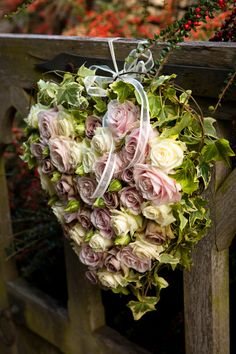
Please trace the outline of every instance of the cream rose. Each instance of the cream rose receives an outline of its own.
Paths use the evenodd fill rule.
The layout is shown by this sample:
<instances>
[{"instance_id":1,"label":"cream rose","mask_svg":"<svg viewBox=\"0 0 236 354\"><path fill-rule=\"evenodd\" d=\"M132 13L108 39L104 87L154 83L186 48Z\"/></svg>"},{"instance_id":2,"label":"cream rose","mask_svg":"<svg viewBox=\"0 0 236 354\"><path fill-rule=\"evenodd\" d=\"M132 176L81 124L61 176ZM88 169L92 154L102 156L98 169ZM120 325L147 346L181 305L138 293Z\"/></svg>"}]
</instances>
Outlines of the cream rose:
<instances>
[{"instance_id":1,"label":"cream rose","mask_svg":"<svg viewBox=\"0 0 236 354\"><path fill-rule=\"evenodd\" d=\"M51 196L55 194L55 189L53 184L48 176L42 172L42 168L40 167L38 167L38 171L40 178L41 185L43 190L44 190Z\"/></svg>"},{"instance_id":2,"label":"cream rose","mask_svg":"<svg viewBox=\"0 0 236 354\"><path fill-rule=\"evenodd\" d=\"M109 151L112 145L113 141L112 135L109 129L110 128L102 128L98 127L95 132L95 134L92 139L91 142L91 148L99 154L101 155Z\"/></svg>"},{"instance_id":3,"label":"cream rose","mask_svg":"<svg viewBox=\"0 0 236 354\"><path fill-rule=\"evenodd\" d=\"M98 156L97 155L92 149L84 147L83 150L83 159L82 163L83 163L84 172L87 173L93 172L94 168L94 165L97 160Z\"/></svg>"},{"instance_id":4,"label":"cream rose","mask_svg":"<svg viewBox=\"0 0 236 354\"><path fill-rule=\"evenodd\" d=\"M32 106L28 115L25 119L25 121L30 127L34 128L38 128L38 115L39 113L48 109L47 107L40 104L36 104Z\"/></svg>"},{"instance_id":5,"label":"cream rose","mask_svg":"<svg viewBox=\"0 0 236 354\"><path fill-rule=\"evenodd\" d=\"M116 287L121 286L123 287L127 285L127 281L124 277L120 272L114 273L112 273L108 271L98 271L97 275L99 280L103 286L110 288L118 288Z\"/></svg>"},{"instance_id":6,"label":"cream rose","mask_svg":"<svg viewBox=\"0 0 236 354\"><path fill-rule=\"evenodd\" d=\"M68 234L71 240L73 240L77 246L81 246L82 242L87 230L82 227L80 223L77 223L73 228L69 229Z\"/></svg>"},{"instance_id":7,"label":"cream rose","mask_svg":"<svg viewBox=\"0 0 236 354\"><path fill-rule=\"evenodd\" d=\"M150 147L150 159L152 165L157 167L163 171L169 173L182 164L184 157L184 151L186 150L186 146L184 142L178 141L169 138L165 139L158 137L152 141Z\"/></svg>"},{"instance_id":8,"label":"cream rose","mask_svg":"<svg viewBox=\"0 0 236 354\"><path fill-rule=\"evenodd\" d=\"M128 234L130 232L131 235L133 235L135 231L136 231L142 228L143 220L141 216L139 215L132 215L126 212L118 210L111 210L111 224L117 236L124 236Z\"/></svg>"},{"instance_id":9,"label":"cream rose","mask_svg":"<svg viewBox=\"0 0 236 354\"><path fill-rule=\"evenodd\" d=\"M164 250L162 246L158 246L148 242L143 239L139 239L141 240L137 240L134 242L129 244L129 245L132 249L134 254L138 257L142 259L154 259L159 260L160 256L160 253Z\"/></svg>"},{"instance_id":10,"label":"cream rose","mask_svg":"<svg viewBox=\"0 0 236 354\"><path fill-rule=\"evenodd\" d=\"M64 217L65 212L64 209L64 205L62 204L56 204L51 207L54 214L60 223L63 224L65 222Z\"/></svg>"},{"instance_id":11,"label":"cream rose","mask_svg":"<svg viewBox=\"0 0 236 354\"><path fill-rule=\"evenodd\" d=\"M58 135L69 137L74 137L75 133L75 128L73 122L73 117L65 112L63 111L59 111L58 118Z\"/></svg>"},{"instance_id":12,"label":"cream rose","mask_svg":"<svg viewBox=\"0 0 236 354\"><path fill-rule=\"evenodd\" d=\"M153 220L160 225L164 227L174 222L175 220L174 216L173 216L171 207L168 205L162 205L158 206L147 203L143 203L141 207L142 209L142 214L148 219Z\"/></svg>"},{"instance_id":13,"label":"cream rose","mask_svg":"<svg viewBox=\"0 0 236 354\"><path fill-rule=\"evenodd\" d=\"M112 240L109 239L104 237L99 233L97 231L92 237L89 242L90 247L96 252L102 252L107 250L111 247L113 243Z\"/></svg>"}]
</instances>

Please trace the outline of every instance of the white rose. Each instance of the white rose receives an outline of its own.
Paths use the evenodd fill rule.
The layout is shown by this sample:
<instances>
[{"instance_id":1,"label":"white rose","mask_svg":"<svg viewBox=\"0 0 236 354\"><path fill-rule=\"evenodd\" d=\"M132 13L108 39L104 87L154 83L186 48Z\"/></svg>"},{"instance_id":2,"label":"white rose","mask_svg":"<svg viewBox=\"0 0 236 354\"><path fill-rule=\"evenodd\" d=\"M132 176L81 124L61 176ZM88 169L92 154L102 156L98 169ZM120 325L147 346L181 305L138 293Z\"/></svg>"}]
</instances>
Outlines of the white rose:
<instances>
[{"instance_id":1,"label":"white rose","mask_svg":"<svg viewBox=\"0 0 236 354\"><path fill-rule=\"evenodd\" d=\"M71 158L75 167L82 163L83 155L83 145L82 143L78 143L74 141L73 142L71 145Z\"/></svg>"},{"instance_id":2,"label":"white rose","mask_svg":"<svg viewBox=\"0 0 236 354\"><path fill-rule=\"evenodd\" d=\"M64 206L60 204L56 204L51 207L54 214L60 223L63 223L64 221L64 216L65 212L64 210Z\"/></svg>"},{"instance_id":3,"label":"white rose","mask_svg":"<svg viewBox=\"0 0 236 354\"><path fill-rule=\"evenodd\" d=\"M186 150L186 146L183 142L172 139L171 138L165 139L158 137L151 142L150 157L152 165L158 167L163 171L167 173L171 172L175 168L181 165L183 161L184 157L184 151Z\"/></svg>"},{"instance_id":4,"label":"white rose","mask_svg":"<svg viewBox=\"0 0 236 354\"><path fill-rule=\"evenodd\" d=\"M152 244L142 239L138 240L137 240L134 242L129 244L129 245L132 249L134 254L136 254L136 256L142 259L154 259L159 260L160 258L160 253L164 250L162 246L158 246L154 244Z\"/></svg>"},{"instance_id":5,"label":"white rose","mask_svg":"<svg viewBox=\"0 0 236 354\"><path fill-rule=\"evenodd\" d=\"M38 113L42 111L44 111L48 109L47 107L40 104L36 104L32 106L28 115L25 119L25 122L30 126L33 128L38 128Z\"/></svg>"},{"instance_id":6,"label":"white rose","mask_svg":"<svg viewBox=\"0 0 236 354\"><path fill-rule=\"evenodd\" d=\"M95 151L101 155L102 155L107 152L110 151L111 146L113 142L113 140L111 132L110 132L109 128L102 128L98 127L95 132L95 134L92 139L91 142L91 146Z\"/></svg>"},{"instance_id":7,"label":"white rose","mask_svg":"<svg viewBox=\"0 0 236 354\"><path fill-rule=\"evenodd\" d=\"M55 189L53 184L48 176L42 172L42 168L40 167L38 167L38 171L40 178L41 185L43 190L44 190L51 196L55 194Z\"/></svg>"},{"instance_id":8,"label":"white rose","mask_svg":"<svg viewBox=\"0 0 236 354\"><path fill-rule=\"evenodd\" d=\"M74 132L73 117L65 112L61 111L59 111L58 118L58 130L59 134L58 135L69 137L74 137Z\"/></svg>"},{"instance_id":9,"label":"white rose","mask_svg":"<svg viewBox=\"0 0 236 354\"><path fill-rule=\"evenodd\" d=\"M149 205L146 203L145 203L141 205L142 210L142 214L148 219L156 221L156 223L157 223L163 227L168 225L175 221L175 219L172 213L172 210L170 206L168 205L163 205L157 206L153 205Z\"/></svg>"},{"instance_id":10,"label":"white rose","mask_svg":"<svg viewBox=\"0 0 236 354\"><path fill-rule=\"evenodd\" d=\"M98 278L102 285L103 285L110 288L118 288L116 287L121 286L123 287L127 285L127 281L123 276L122 274L118 272L116 273L112 273L108 271L98 271L97 274Z\"/></svg>"},{"instance_id":11,"label":"white rose","mask_svg":"<svg viewBox=\"0 0 236 354\"><path fill-rule=\"evenodd\" d=\"M96 252L102 252L107 250L107 249L113 245L113 244L112 240L104 237L100 234L99 233L95 233L92 237L89 242L90 247Z\"/></svg>"},{"instance_id":12,"label":"white rose","mask_svg":"<svg viewBox=\"0 0 236 354\"><path fill-rule=\"evenodd\" d=\"M142 226L143 220L141 216L139 215L127 214L129 213L117 210L112 210L111 213L111 224L117 236L124 236L128 234L130 232L131 235L133 235L135 231L143 227Z\"/></svg>"},{"instance_id":13,"label":"white rose","mask_svg":"<svg viewBox=\"0 0 236 354\"><path fill-rule=\"evenodd\" d=\"M89 173L94 171L94 167L93 169L94 164L98 157L95 152L91 149L87 148L84 148L83 151L83 165L84 171L85 173Z\"/></svg>"},{"instance_id":14,"label":"white rose","mask_svg":"<svg viewBox=\"0 0 236 354\"><path fill-rule=\"evenodd\" d=\"M84 237L86 233L86 229L83 228L80 223L77 223L73 228L68 231L68 234L71 239L75 242L76 246L80 246L82 244L83 240Z\"/></svg>"}]
</instances>

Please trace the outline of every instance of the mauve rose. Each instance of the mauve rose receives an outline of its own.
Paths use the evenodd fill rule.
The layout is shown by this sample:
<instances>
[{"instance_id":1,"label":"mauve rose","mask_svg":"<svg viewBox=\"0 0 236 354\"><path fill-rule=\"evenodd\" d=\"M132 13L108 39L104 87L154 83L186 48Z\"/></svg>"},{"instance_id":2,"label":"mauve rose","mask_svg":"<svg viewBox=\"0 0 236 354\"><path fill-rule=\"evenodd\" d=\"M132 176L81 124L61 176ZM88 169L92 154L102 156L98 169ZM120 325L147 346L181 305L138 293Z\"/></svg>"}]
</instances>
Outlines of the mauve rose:
<instances>
[{"instance_id":1,"label":"mauve rose","mask_svg":"<svg viewBox=\"0 0 236 354\"><path fill-rule=\"evenodd\" d=\"M121 264L120 260L118 260L116 256L118 251L114 249L113 249L109 251L105 259L104 264L108 271L112 272L116 272L120 270L121 268Z\"/></svg>"},{"instance_id":2,"label":"mauve rose","mask_svg":"<svg viewBox=\"0 0 236 354\"><path fill-rule=\"evenodd\" d=\"M94 179L88 177L82 176L84 177L79 177L77 180L77 187L79 194L81 198L85 203L92 206L95 200L92 196L96 188L97 183L96 182Z\"/></svg>"},{"instance_id":3,"label":"mauve rose","mask_svg":"<svg viewBox=\"0 0 236 354\"><path fill-rule=\"evenodd\" d=\"M95 268L101 268L103 265L104 252L94 252L92 248L87 244L83 244L81 250L79 254L80 261L84 264Z\"/></svg>"},{"instance_id":4,"label":"mauve rose","mask_svg":"<svg viewBox=\"0 0 236 354\"><path fill-rule=\"evenodd\" d=\"M46 160L43 160L42 165L42 172L46 174L51 174L55 169L51 162L52 161L48 159L44 159Z\"/></svg>"},{"instance_id":5,"label":"mauve rose","mask_svg":"<svg viewBox=\"0 0 236 354\"><path fill-rule=\"evenodd\" d=\"M151 269L152 263L151 264L151 259L142 259L136 256L133 252L132 248L129 246L122 248L117 254L117 257L121 262L123 264L129 268L135 269L137 271L141 273L143 273Z\"/></svg>"},{"instance_id":6,"label":"mauve rose","mask_svg":"<svg viewBox=\"0 0 236 354\"><path fill-rule=\"evenodd\" d=\"M72 176L66 175L62 175L61 179L55 184L55 189L57 194L61 200L66 201L73 199L75 198L76 193Z\"/></svg>"},{"instance_id":7,"label":"mauve rose","mask_svg":"<svg viewBox=\"0 0 236 354\"><path fill-rule=\"evenodd\" d=\"M49 140L49 145L51 161L58 171L62 173L73 173L75 169L82 161L82 143L78 143L68 138L64 137L58 137Z\"/></svg>"},{"instance_id":8,"label":"mauve rose","mask_svg":"<svg viewBox=\"0 0 236 354\"><path fill-rule=\"evenodd\" d=\"M92 227L91 218L91 213L90 209L86 208L83 208L78 212L77 217L78 220L84 228L88 231Z\"/></svg>"},{"instance_id":9,"label":"mauve rose","mask_svg":"<svg viewBox=\"0 0 236 354\"><path fill-rule=\"evenodd\" d=\"M102 126L101 118L94 116L88 116L85 122L85 131L86 135L90 140L94 136L96 128Z\"/></svg>"},{"instance_id":10,"label":"mauve rose","mask_svg":"<svg viewBox=\"0 0 236 354\"><path fill-rule=\"evenodd\" d=\"M140 110L138 106L135 106L132 102L128 101L121 104L116 100L111 100L108 105L107 117L108 125L115 139L121 139L131 130L138 124L138 120L140 116Z\"/></svg>"},{"instance_id":11,"label":"mauve rose","mask_svg":"<svg viewBox=\"0 0 236 354\"><path fill-rule=\"evenodd\" d=\"M118 208L119 204L119 201L118 194L114 192L105 192L103 196L104 201L106 206L110 209L114 209Z\"/></svg>"},{"instance_id":12,"label":"mauve rose","mask_svg":"<svg viewBox=\"0 0 236 354\"><path fill-rule=\"evenodd\" d=\"M64 212L64 216L63 214L65 222L65 223L69 224L73 222L77 221L77 212Z\"/></svg>"},{"instance_id":13,"label":"mauve rose","mask_svg":"<svg viewBox=\"0 0 236 354\"><path fill-rule=\"evenodd\" d=\"M176 184L176 181L155 167L148 165L141 164L137 164L134 168L134 178L136 187L141 193L144 198L151 201L156 205L167 204L173 202L177 202L181 199L181 195L179 191L180 190L180 186Z\"/></svg>"},{"instance_id":14,"label":"mauve rose","mask_svg":"<svg viewBox=\"0 0 236 354\"><path fill-rule=\"evenodd\" d=\"M30 150L33 156L37 158L38 160L42 160L44 156L43 155L43 151L46 147L47 145L45 143L41 142L36 142L38 143L31 143L30 146Z\"/></svg>"},{"instance_id":15,"label":"mauve rose","mask_svg":"<svg viewBox=\"0 0 236 354\"><path fill-rule=\"evenodd\" d=\"M94 172L97 180L99 181L101 178L103 172L107 164L108 156L110 154L106 153L102 156L95 162L94 167ZM116 154L116 162L114 171L113 175L115 178L119 175L123 168L123 162L121 159L119 154Z\"/></svg>"},{"instance_id":16,"label":"mauve rose","mask_svg":"<svg viewBox=\"0 0 236 354\"><path fill-rule=\"evenodd\" d=\"M93 210L91 214L91 221L95 228L99 229L101 233L104 237L111 238L114 236L114 233L111 227L111 218L109 210L106 208L97 208Z\"/></svg>"},{"instance_id":17,"label":"mauve rose","mask_svg":"<svg viewBox=\"0 0 236 354\"><path fill-rule=\"evenodd\" d=\"M55 108L53 108L48 110L42 111L38 113L38 121L39 129L41 137L47 141L48 140L53 137L58 135L59 133L58 114L58 110Z\"/></svg>"},{"instance_id":18,"label":"mauve rose","mask_svg":"<svg viewBox=\"0 0 236 354\"><path fill-rule=\"evenodd\" d=\"M164 243L169 239L174 237L173 233L170 227L170 226L163 227L159 226L156 222L152 221L149 221L146 228L145 234L145 238L149 241L157 245L161 245Z\"/></svg>"},{"instance_id":19,"label":"mauve rose","mask_svg":"<svg viewBox=\"0 0 236 354\"><path fill-rule=\"evenodd\" d=\"M88 269L90 270L86 271L85 275L88 280L94 285L96 285L98 282L97 272L96 269Z\"/></svg>"},{"instance_id":20,"label":"mauve rose","mask_svg":"<svg viewBox=\"0 0 236 354\"><path fill-rule=\"evenodd\" d=\"M120 200L122 205L134 214L136 215L140 214L141 210L141 205L143 201L143 199L138 190L134 187L125 187L119 192L120 196Z\"/></svg>"},{"instance_id":21,"label":"mauve rose","mask_svg":"<svg viewBox=\"0 0 236 354\"><path fill-rule=\"evenodd\" d=\"M136 153L137 149L137 146L139 138L139 133L140 129L138 128L133 130L130 134L126 136L125 143L125 145L122 150L123 158L124 162L130 162L133 158ZM149 151L149 145L147 144L143 154L141 154L141 150L143 147L145 142L144 140L144 136L145 135L141 134L141 142L137 155L140 159L139 162L142 163L145 161L145 157L148 155Z\"/></svg>"},{"instance_id":22,"label":"mauve rose","mask_svg":"<svg viewBox=\"0 0 236 354\"><path fill-rule=\"evenodd\" d=\"M127 168L129 169L124 169L121 174L120 177L122 180L130 185L134 184L133 172L133 168Z\"/></svg>"}]
</instances>

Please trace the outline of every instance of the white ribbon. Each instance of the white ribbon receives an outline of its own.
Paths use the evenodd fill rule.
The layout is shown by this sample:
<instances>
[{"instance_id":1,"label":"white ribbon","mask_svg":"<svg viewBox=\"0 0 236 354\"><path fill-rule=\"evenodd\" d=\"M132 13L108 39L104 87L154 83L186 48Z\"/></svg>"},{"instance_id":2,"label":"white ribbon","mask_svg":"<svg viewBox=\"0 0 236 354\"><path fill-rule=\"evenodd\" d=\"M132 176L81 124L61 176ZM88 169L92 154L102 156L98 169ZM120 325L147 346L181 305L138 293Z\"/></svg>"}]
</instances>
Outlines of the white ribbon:
<instances>
[{"instance_id":1,"label":"white ribbon","mask_svg":"<svg viewBox=\"0 0 236 354\"><path fill-rule=\"evenodd\" d=\"M98 66L94 65L89 68L92 70L99 69L112 75L111 77L94 75L85 77L84 82L87 92L89 95L97 97L107 97L107 91L104 87L118 78L122 81L129 83L134 87L140 98L141 102L140 125L136 151L132 160L126 168L132 167L142 159L145 152L148 141L150 129L150 124L149 105L148 98L141 83L138 80L140 74L146 73L153 68L154 63L151 51L147 49L146 53L142 53L141 55L146 61L140 60L140 52L136 49L132 50L126 59L123 70L119 71L116 60L113 44L114 40L119 38L113 38L108 41L109 48L115 71L105 65ZM108 159L104 170L96 188L91 198L98 198L102 197L109 185L115 170L116 160L116 154L113 153L114 147L114 142L113 142L108 155ZM107 126L109 122L109 118L106 112L103 118L103 126Z\"/></svg>"}]
</instances>

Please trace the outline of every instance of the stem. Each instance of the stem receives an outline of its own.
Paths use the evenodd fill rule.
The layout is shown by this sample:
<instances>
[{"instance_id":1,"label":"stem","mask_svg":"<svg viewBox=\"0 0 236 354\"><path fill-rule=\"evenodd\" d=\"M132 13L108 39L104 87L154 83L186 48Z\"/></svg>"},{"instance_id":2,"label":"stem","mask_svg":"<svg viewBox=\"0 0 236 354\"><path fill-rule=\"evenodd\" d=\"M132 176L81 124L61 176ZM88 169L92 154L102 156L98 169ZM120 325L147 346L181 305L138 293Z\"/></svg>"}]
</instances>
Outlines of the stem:
<instances>
[{"instance_id":1,"label":"stem","mask_svg":"<svg viewBox=\"0 0 236 354\"><path fill-rule=\"evenodd\" d=\"M226 92L233 82L236 77L236 70L231 76L223 90L220 94L219 97L219 99L213 111L213 115L215 113L219 106Z\"/></svg>"}]
</instances>

